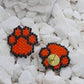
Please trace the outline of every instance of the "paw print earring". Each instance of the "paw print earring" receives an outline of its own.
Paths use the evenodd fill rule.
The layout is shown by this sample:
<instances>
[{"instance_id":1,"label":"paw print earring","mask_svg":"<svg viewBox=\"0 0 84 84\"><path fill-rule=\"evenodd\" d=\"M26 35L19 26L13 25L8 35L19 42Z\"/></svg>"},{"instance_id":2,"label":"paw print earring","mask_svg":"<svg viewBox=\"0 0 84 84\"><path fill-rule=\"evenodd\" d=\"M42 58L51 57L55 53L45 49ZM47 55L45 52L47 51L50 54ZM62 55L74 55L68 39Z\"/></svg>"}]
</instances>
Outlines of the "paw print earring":
<instances>
[{"instance_id":1,"label":"paw print earring","mask_svg":"<svg viewBox=\"0 0 84 84\"><path fill-rule=\"evenodd\" d=\"M26 59L27 55L29 56L31 53L35 52L34 51L34 44L35 46L38 42L37 35L32 32L31 33L31 28L25 26L23 29L19 26L18 27L14 29L13 33L8 36L8 43L11 47L11 48L10 52L16 57L25 57Z\"/></svg>"},{"instance_id":2,"label":"paw print earring","mask_svg":"<svg viewBox=\"0 0 84 84\"><path fill-rule=\"evenodd\" d=\"M63 67L65 67L69 65L70 61L69 57L68 56L69 52L65 47L60 45L56 43L49 43L47 46L47 47L41 49L41 50L39 54L39 55L42 59L42 63L45 68L46 69L50 68L51 69L54 71L54 70L58 70L57 71L61 69Z\"/></svg>"}]
</instances>

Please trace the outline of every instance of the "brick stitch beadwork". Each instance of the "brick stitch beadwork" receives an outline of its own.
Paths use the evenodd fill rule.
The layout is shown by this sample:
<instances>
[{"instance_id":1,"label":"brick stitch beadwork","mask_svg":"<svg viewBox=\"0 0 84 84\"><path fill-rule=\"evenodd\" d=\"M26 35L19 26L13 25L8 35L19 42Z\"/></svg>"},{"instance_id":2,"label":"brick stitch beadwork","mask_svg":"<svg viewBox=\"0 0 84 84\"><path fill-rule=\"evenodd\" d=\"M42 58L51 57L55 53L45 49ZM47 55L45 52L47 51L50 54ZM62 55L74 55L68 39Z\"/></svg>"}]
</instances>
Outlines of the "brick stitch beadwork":
<instances>
[{"instance_id":1,"label":"brick stitch beadwork","mask_svg":"<svg viewBox=\"0 0 84 84\"><path fill-rule=\"evenodd\" d=\"M32 30L32 29L28 27L25 26L23 29L19 26L18 27L14 29L13 33L8 36L8 43L11 47L11 48L10 52L16 57L25 57L26 59L27 55L29 56L31 53L35 52L34 51L34 44L35 46L38 42L37 35L30 31Z\"/></svg>"},{"instance_id":2,"label":"brick stitch beadwork","mask_svg":"<svg viewBox=\"0 0 84 84\"><path fill-rule=\"evenodd\" d=\"M56 70L57 71L61 69L61 67L65 67L69 65L70 61L69 56L68 58L69 51L63 46L59 44L55 43L49 43L47 46L47 47L41 49L39 55L42 59L42 63L45 68L46 69L50 68L51 69L54 71Z\"/></svg>"}]
</instances>

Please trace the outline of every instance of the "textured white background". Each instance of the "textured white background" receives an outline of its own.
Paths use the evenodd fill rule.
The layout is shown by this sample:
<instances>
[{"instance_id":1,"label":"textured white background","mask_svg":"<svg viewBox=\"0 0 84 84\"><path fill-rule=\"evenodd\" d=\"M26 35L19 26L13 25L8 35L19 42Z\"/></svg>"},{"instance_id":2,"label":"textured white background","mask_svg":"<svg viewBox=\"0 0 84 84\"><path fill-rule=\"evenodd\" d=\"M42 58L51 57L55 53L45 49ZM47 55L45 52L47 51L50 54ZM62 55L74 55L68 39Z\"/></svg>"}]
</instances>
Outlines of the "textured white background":
<instances>
[{"instance_id":1,"label":"textured white background","mask_svg":"<svg viewBox=\"0 0 84 84\"><path fill-rule=\"evenodd\" d=\"M84 0L0 0L0 84L84 84ZM32 28L33 32L37 34L38 36L39 43L40 45L39 46L35 46L35 52L30 56L27 59L23 58L19 58L18 57L17 62L15 65L15 60L16 60L12 54L10 54L10 49L7 43L7 36L11 33L14 28L18 26L19 25L24 26L28 26ZM42 47L46 46L47 43L51 43L49 42L56 42L65 46L70 51L69 56L71 60L71 62L69 66L65 68L62 68L60 72L54 72L51 70L46 71L42 65L41 62L41 60L38 55L39 51ZM32 60L30 59L33 58Z\"/></svg>"}]
</instances>

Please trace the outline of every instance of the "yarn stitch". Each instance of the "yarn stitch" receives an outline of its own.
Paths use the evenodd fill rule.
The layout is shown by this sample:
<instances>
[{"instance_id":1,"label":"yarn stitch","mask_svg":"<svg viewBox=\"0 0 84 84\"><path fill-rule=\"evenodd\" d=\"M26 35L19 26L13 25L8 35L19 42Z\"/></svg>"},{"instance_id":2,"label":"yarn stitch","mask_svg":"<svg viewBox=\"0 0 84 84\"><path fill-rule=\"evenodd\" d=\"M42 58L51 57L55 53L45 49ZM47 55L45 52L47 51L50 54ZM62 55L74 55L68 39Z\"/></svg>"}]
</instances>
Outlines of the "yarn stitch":
<instances>
[{"instance_id":1,"label":"yarn stitch","mask_svg":"<svg viewBox=\"0 0 84 84\"><path fill-rule=\"evenodd\" d=\"M31 53L35 52L34 51L34 44L35 46L38 42L37 35L32 32L31 33L32 29L30 28L25 26L23 29L19 26L18 27L14 29L13 33L8 36L8 43L11 47L11 48L10 52L16 57L25 57L26 59L27 55L29 56Z\"/></svg>"}]
</instances>

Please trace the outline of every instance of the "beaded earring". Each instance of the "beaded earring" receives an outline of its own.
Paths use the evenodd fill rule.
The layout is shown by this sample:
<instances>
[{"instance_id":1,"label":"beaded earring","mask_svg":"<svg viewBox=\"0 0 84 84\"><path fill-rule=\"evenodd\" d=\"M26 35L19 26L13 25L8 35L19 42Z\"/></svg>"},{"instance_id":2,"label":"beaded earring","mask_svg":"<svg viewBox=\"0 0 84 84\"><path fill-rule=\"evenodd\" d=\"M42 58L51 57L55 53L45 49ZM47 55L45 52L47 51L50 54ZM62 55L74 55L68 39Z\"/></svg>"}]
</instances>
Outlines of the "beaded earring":
<instances>
[{"instance_id":1,"label":"beaded earring","mask_svg":"<svg viewBox=\"0 0 84 84\"><path fill-rule=\"evenodd\" d=\"M69 65L70 61L69 56L68 58L69 51L63 46L59 44L55 43L49 43L47 46L47 47L41 49L39 55L42 59L42 63L45 68L46 69L50 68L51 69L54 71L56 70L57 72L59 70L63 67L65 67Z\"/></svg>"},{"instance_id":2,"label":"beaded earring","mask_svg":"<svg viewBox=\"0 0 84 84\"><path fill-rule=\"evenodd\" d=\"M16 57L25 57L25 58L30 55L30 54L34 52L34 44L35 46L38 42L37 35L33 33L31 28L24 26L26 27L22 28L19 26L15 28L13 32L13 33L8 36L8 44L9 44L11 48L10 52Z\"/></svg>"}]
</instances>

